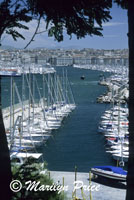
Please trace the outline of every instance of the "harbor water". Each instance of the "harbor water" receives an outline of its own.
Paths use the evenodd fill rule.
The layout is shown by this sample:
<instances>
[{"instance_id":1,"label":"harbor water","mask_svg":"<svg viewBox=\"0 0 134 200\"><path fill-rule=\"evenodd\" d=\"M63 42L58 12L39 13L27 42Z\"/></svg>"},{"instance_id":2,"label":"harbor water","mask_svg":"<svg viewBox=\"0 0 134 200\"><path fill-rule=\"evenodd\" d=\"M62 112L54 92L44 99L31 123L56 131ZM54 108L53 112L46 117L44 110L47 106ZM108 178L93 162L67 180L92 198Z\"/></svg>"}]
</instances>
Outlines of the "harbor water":
<instances>
[{"instance_id":1,"label":"harbor water","mask_svg":"<svg viewBox=\"0 0 134 200\"><path fill-rule=\"evenodd\" d=\"M90 168L96 165L106 165L115 164L111 156L105 152L105 141L103 136L97 132L98 124L102 115L104 111L111 106L108 104L98 104L95 99L106 91L106 87L98 85L99 76L101 73L100 71L96 71L85 69L81 69L70 67L66 67L68 74L68 78L70 82L73 92L76 105L76 109L66 118L64 120L60 128L52 132L52 137L49 138L46 143L39 148L38 151L43 153L44 159L48 164L48 169L55 171L74 171L76 165L79 171L84 172L89 172ZM3 108L10 106L10 78L2 78L2 102ZM14 79L16 83L21 97L22 93L22 88L21 79L18 77ZM40 90L42 88L42 81L40 78L41 75L36 75ZM57 73L61 76L63 75L63 67L57 67L56 69ZM19 100L16 94L14 103L19 103ZM106 77L110 75L110 73L103 73ZM85 80L81 80L81 76L85 76ZM38 100L39 97L37 92L35 95ZM24 94L27 96L26 99L28 98L28 94Z\"/></svg>"},{"instance_id":2,"label":"harbor water","mask_svg":"<svg viewBox=\"0 0 134 200\"><path fill-rule=\"evenodd\" d=\"M107 104L97 104L95 99L106 91L106 87L98 85L99 75L102 73L99 71L95 71L84 69L78 69L71 67L67 67L68 77L70 81L74 96L76 105L76 109L71 113L69 117L65 119L61 127L57 130L53 132L53 136L47 142L45 147L41 147L44 154L44 159L47 161L49 170L60 171L74 171L74 167L77 166L78 170L82 172L87 172L95 165L106 165L115 164L113 160L110 155L105 152L105 141L103 135L97 133L97 129L100 118L103 112L111 106ZM57 67L56 69L61 76L62 74L63 67ZM81 80L80 77L84 75L85 76L85 80ZM105 73L106 77L110 75L109 73Z\"/></svg>"}]
</instances>

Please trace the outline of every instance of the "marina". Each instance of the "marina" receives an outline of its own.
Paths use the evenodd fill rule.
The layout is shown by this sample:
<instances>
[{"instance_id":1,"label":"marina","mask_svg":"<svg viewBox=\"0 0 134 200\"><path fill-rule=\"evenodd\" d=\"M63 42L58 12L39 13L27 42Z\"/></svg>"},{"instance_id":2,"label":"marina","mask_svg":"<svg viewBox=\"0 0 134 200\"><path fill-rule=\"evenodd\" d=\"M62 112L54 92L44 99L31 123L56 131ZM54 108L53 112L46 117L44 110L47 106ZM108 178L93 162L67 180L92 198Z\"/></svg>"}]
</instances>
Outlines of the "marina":
<instances>
[{"instance_id":1,"label":"marina","mask_svg":"<svg viewBox=\"0 0 134 200\"><path fill-rule=\"evenodd\" d=\"M121 175L115 174L110 172L106 172L101 169L96 170L96 166L104 167L105 166L115 166L126 167L128 159L129 144L128 141L128 111L127 104L128 98L127 94L125 103L121 100L122 92L127 85L127 84L122 87L122 83L119 79L120 75L118 76L110 72L105 71L105 83L100 82L100 77L102 78L101 71L97 70L84 69L73 67L57 67L47 71L40 70L41 74L37 74L33 69L33 74L28 71L25 73L20 72L17 77L9 75L2 79L3 84L6 79L6 84L4 84L3 92L7 93L8 91L10 104L5 103L5 108L3 108L3 115L10 152L10 159L21 165L29 156L39 160L43 163L44 159L48 164L48 170L50 170L55 181L61 179L59 176L63 173L66 178L66 173L72 173L76 165L78 169L78 172L83 172L79 174L81 182L83 179L82 174L86 173L86 177L91 169L92 174L92 182L94 183L93 174L100 176L108 177L111 179L115 178L120 181L126 181L126 178ZM97 101L97 98L101 95L107 92L108 88L110 90L112 95L109 104L104 101L100 105ZM106 188L102 182L101 187L104 193ZM83 195L79 189L79 197ZM98 193L94 192L93 195L95 198ZM115 195L119 195L116 189ZM110 185L110 190L107 188L110 192L112 188ZM70 196L70 190L67 194ZM118 88L116 88L117 83L118 81ZM117 89L113 92L114 87ZM84 80L80 78L84 76ZM125 190L122 194L125 195Z\"/></svg>"},{"instance_id":2,"label":"marina","mask_svg":"<svg viewBox=\"0 0 134 200\"><path fill-rule=\"evenodd\" d=\"M1 76L6 78L6 80L9 84L6 90L10 94L8 98L10 99L10 107L3 109L3 116L4 122L7 138L8 144L10 151L11 158L12 160L12 155L18 157L18 155L22 158L22 151L24 156L24 150L27 158L27 152L32 152L31 156L35 158L37 154L37 149L42 145L52 136L51 131L58 129L61 125L63 119L69 115L75 108L75 104L72 93L67 76L67 72L64 72L61 84L60 79L57 75L55 70L49 66L48 71L46 67L44 70L40 70L40 76L39 73L36 77L36 70L22 71L7 68L4 72L2 68ZM40 85L38 85L37 76L39 75L40 81Z\"/></svg>"},{"instance_id":3,"label":"marina","mask_svg":"<svg viewBox=\"0 0 134 200\"><path fill-rule=\"evenodd\" d=\"M111 105L99 104L95 101L98 96L106 91L106 87L101 87L103 86L98 85L99 76L101 72L99 71L95 71L83 69L78 69L70 67L66 69L68 69L68 74L72 88L75 99L76 104L76 108L72 114L71 112L70 118L67 118L64 124L60 128L60 129L55 131L54 137L50 139L47 143L46 147L43 149L46 161L47 161L49 170L64 171L73 171L75 165L78 167L78 171L84 172L88 172L92 166L96 165L111 164L115 164L111 157L105 152L105 142L102 135L98 135L98 124L102 115L106 108L107 108ZM86 76L85 80L80 80L81 74ZM57 69L60 74L62 68L58 67ZM109 77L109 72L105 74Z\"/></svg>"},{"instance_id":4,"label":"marina","mask_svg":"<svg viewBox=\"0 0 134 200\"><path fill-rule=\"evenodd\" d=\"M134 61L133 52L134 44L133 35L134 25L133 21L134 13L134 5L129 1L75 1L65 2L59 1L56 3L49 1L44 4L43 1L24 1L2 0L0 3L1 16L0 37L0 112L1 148L0 152L1 164L0 172L1 182L1 198L8 200L30 200L34 199L45 200L126 200L134 199L134 178L133 174L134 158L133 150L134 144L134 127L133 123L134 101L134 71L133 67Z\"/></svg>"},{"instance_id":5,"label":"marina","mask_svg":"<svg viewBox=\"0 0 134 200\"><path fill-rule=\"evenodd\" d=\"M129 145L128 136L129 138L128 126L129 122L128 121L128 111L127 104L129 100L128 79L128 72L127 68L119 67L118 65L118 70L114 71L114 68L111 67L109 70L113 73L107 78L102 74L101 73L100 78L99 85L106 86L108 91L103 95L99 97L97 97L97 102L100 103L108 103L110 104L110 108L104 112L104 113L101 117L98 128L98 132L103 134L106 140L106 152L112 154L112 158L117 161L117 166L118 164L123 167L128 161L129 151ZM78 68L83 68L90 69L90 66L82 66ZM103 67L103 71L107 71L107 67ZM101 68L97 66L93 68L95 69L99 69Z\"/></svg>"},{"instance_id":6,"label":"marina","mask_svg":"<svg viewBox=\"0 0 134 200\"><path fill-rule=\"evenodd\" d=\"M8 86L4 85L4 92L10 91L9 94L10 107L5 106L3 110L4 123L5 125L8 142L11 153L15 151L21 152L25 151L35 153L40 153L43 155L43 159L47 161L50 170L64 170L71 171L75 165L79 167L79 171L86 172L92 167L97 164L110 164L115 165L114 160L120 161L120 163L128 161L128 110L124 105L122 108L122 101L121 97L122 91L127 85L122 84L122 79L120 74L112 74L105 69L105 81L104 77L96 66L93 70L75 67L60 67L52 68L49 64L44 68L39 68L40 74L37 73L37 67L33 68L31 67L23 73L22 68L16 72L12 69L10 69L7 75L7 69L2 76L6 78L2 80L8 82ZM97 104L96 100L103 92L111 89L112 96L109 105L104 104ZM99 154L94 147L95 143L100 145ZM90 152L94 151L97 157L93 158ZM85 151L81 152L82 142L85 147ZM127 78L127 70L122 75ZM96 116L95 109L99 110ZM107 90L107 85L111 88ZM83 81L80 77L84 77ZM112 88L116 88L115 92ZM61 145L58 148L57 144ZM82 161L82 166L79 160ZM118 84L117 88L114 86ZM127 98L128 92L126 91ZM104 136L104 142L102 139ZM100 151L102 154L100 157ZM91 89L93 86L94 90ZM73 110L75 111L70 114Z\"/></svg>"}]
</instances>

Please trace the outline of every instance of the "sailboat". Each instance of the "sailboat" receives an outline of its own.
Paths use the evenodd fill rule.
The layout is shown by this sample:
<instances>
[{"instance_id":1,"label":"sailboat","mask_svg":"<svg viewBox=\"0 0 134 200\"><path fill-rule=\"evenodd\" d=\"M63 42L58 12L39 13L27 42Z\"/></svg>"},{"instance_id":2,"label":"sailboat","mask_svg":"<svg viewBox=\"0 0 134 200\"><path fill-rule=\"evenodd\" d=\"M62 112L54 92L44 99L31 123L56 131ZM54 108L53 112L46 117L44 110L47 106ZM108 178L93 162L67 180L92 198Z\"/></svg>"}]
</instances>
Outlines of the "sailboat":
<instances>
[{"instance_id":1,"label":"sailboat","mask_svg":"<svg viewBox=\"0 0 134 200\"><path fill-rule=\"evenodd\" d=\"M128 134L127 117L127 111L120 106L120 98L118 102L118 106L114 106L114 103L112 109L106 112L105 113L102 118L102 120L99 127L99 132L104 133L105 136L109 142L111 150L109 150L106 152L112 153L112 157L115 159L120 161L120 166L124 166L124 162L127 162L128 158L128 140L126 139L126 135ZM94 166L91 170L92 173L98 176L107 178L112 180L121 181L126 181L127 171L123 170L123 168L109 165L107 166ZM124 121L125 123L126 126L124 126Z\"/></svg>"},{"instance_id":2,"label":"sailboat","mask_svg":"<svg viewBox=\"0 0 134 200\"><path fill-rule=\"evenodd\" d=\"M16 158L20 160L21 164L23 159L31 156L34 157L40 157L41 155L37 153L37 149L36 148L45 143L46 140L51 136L52 136L51 131L54 129L58 129L61 125L63 118L68 116L71 111L75 108L75 104L72 91L68 81L67 72L64 73L63 78L63 85L60 79L57 75L55 69L45 68L41 68L39 69L29 65L30 66L23 66L19 72L7 73L4 72L4 76L9 76L11 79L10 89L11 93L10 102L10 109L8 113L4 113L4 121L7 132L8 132L7 137L10 153L11 160ZM14 80L13 76L20 76L22 79L20 85L16 84L16 81ZM42 76L34 75L40 73ZM38 76L41 79L38 83ZM14 104L18 101L17 105Z\"/></svg>"}]
</instances>

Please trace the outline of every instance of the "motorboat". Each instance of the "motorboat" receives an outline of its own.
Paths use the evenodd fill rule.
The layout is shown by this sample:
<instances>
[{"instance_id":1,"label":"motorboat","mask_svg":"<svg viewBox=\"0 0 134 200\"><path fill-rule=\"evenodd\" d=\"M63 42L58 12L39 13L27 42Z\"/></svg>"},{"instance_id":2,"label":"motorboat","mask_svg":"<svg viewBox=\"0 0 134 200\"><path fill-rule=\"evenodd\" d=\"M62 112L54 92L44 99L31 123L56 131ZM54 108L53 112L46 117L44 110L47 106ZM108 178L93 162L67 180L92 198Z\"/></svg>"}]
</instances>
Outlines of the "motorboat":
<instances>
[{"instance_id":1,"label":"motorboat","mask_svg":"<svg viewBox=\"0 0 134 200\"><path fill-rule=\"evenodd\" d=\"M95 175L102 177L103 177L114 180L119 181L126 181L127 171L123 170L121 167L109 166L96 166L92 168L91 167L91 172Z\"/></svg>"},{"instance_id":2,"label":"motorboat","mask_svg":"<svg viewBox=\"0 0 134 200\"><path fill-rule=\"evenodd\" d=\"M82 79L80 80L84 80L85 78L85 76L83 74L80 78Z\"/></svg>"}]
</instances>

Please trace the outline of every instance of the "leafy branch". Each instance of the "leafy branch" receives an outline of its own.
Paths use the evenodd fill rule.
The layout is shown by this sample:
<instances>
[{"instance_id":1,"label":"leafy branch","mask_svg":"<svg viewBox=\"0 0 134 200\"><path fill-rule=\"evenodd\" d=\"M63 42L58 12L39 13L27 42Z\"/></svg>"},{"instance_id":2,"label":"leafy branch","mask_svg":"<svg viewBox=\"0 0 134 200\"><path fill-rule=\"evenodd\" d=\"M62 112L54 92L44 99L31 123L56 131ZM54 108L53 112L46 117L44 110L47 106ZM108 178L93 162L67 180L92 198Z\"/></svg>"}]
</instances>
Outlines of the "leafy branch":
<instances>
[{"instance_id":1,"label":"leafy branch","mask_svg":"<svg viewBox=\"0 0 134 200\"><path fill-rule=\"evenodd\" d=\"M33 42L36 35L38 31L40 25L41 15L38 20L38 23L34 33L31 39L28 43L24 48L25 50L31 43L32 42Z\"/></svg>"}]
</instances>

